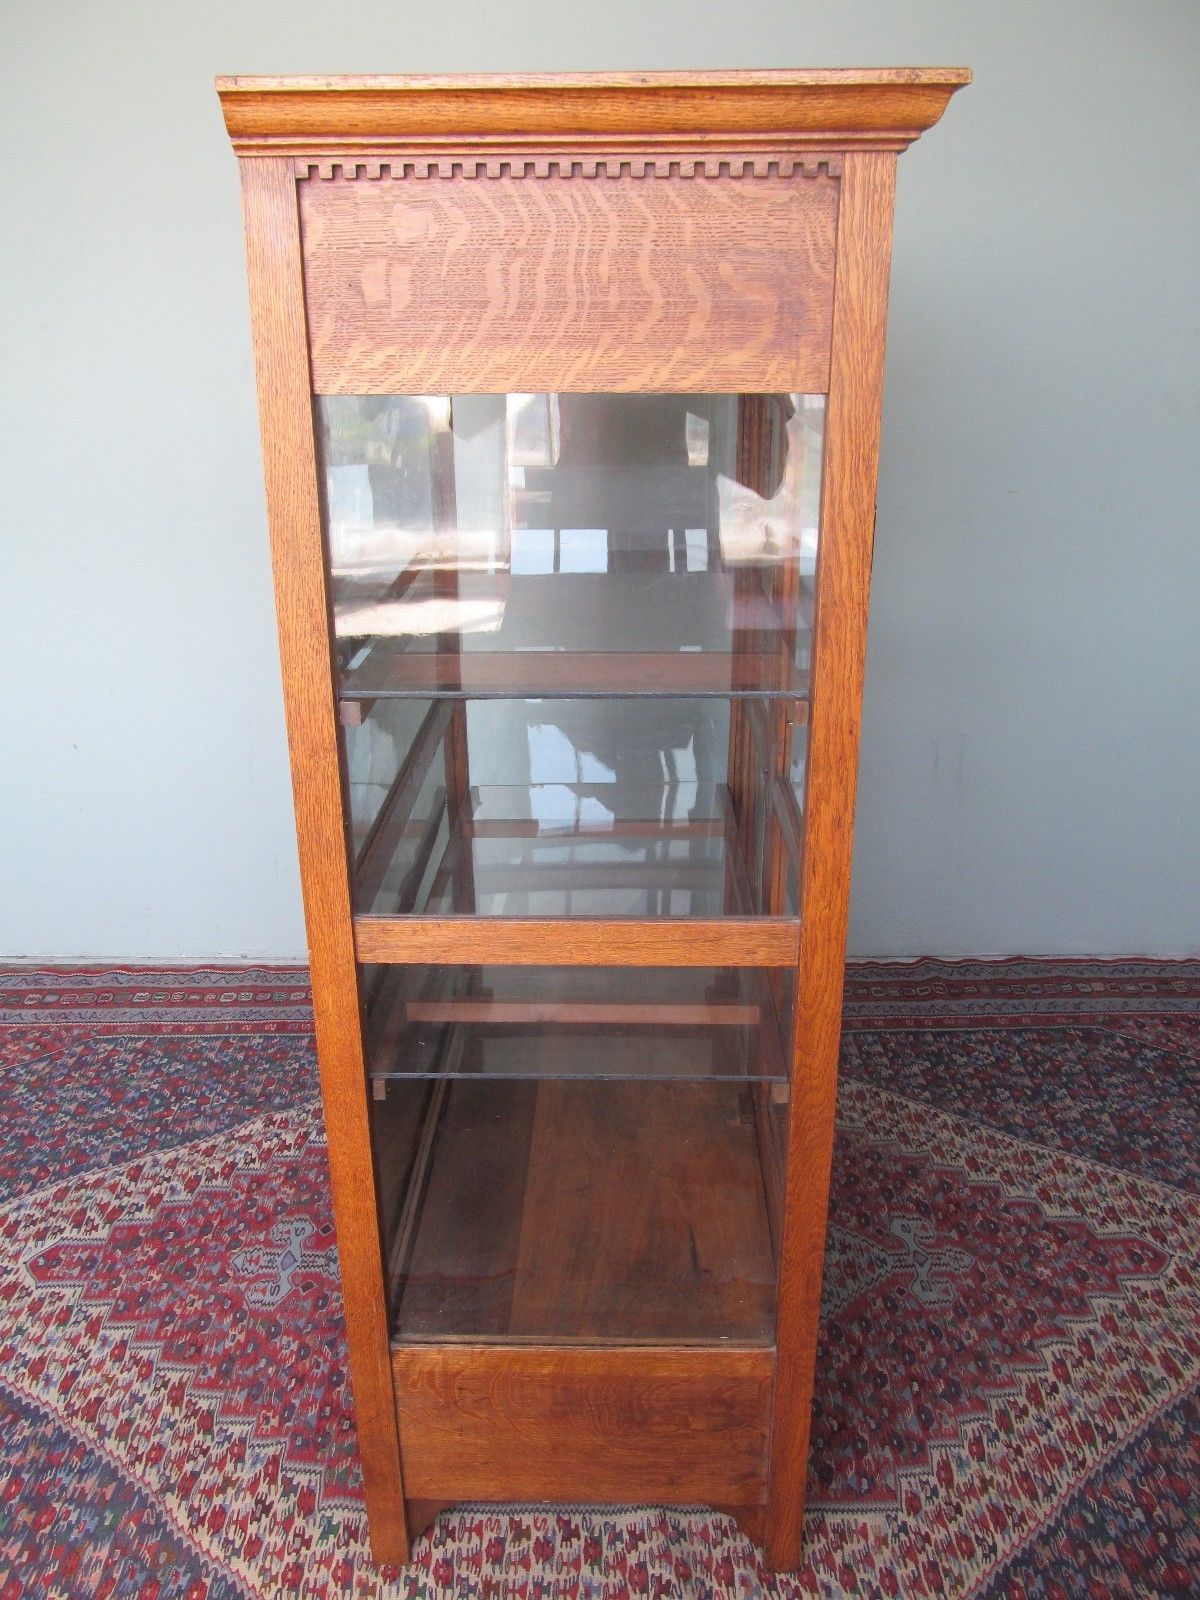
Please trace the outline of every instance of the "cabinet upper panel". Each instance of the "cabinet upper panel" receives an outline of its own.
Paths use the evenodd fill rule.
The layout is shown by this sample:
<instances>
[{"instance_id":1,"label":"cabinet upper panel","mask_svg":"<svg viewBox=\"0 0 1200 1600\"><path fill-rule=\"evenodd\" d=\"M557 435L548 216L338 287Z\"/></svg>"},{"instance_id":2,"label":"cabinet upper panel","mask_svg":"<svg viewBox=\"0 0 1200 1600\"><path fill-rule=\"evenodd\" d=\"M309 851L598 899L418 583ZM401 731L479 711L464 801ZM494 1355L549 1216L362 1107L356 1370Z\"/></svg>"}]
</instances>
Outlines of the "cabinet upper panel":
<instances>
[{"instance_id":1,"label":"cabinet upper panel","mask_svg":"<svg viewBox=\"0 0 1200 1600\"><path fill-rule=\"evenodd\" d=\"M352 180L328 165L298 182L313 385L316 394L539 391L822 392L827 389L838 184L824 163L747 164L741 176L712 175L700 164L686 177L677 164L643 173L600 164L593 175L536 174L467 177L395 176L386 164Z\"/></svg>"}]
</instances>

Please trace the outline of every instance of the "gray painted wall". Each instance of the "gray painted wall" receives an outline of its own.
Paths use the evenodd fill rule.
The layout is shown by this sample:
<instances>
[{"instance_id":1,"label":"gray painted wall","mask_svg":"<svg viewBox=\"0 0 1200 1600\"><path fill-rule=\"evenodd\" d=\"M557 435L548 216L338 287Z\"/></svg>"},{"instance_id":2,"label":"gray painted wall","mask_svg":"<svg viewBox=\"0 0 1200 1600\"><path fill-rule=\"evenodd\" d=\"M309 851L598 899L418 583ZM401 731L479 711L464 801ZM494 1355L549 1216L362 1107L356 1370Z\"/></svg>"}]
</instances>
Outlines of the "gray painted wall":
<instances>
[{"instance_id":1,"label":"gray painted wall","mask_svg":"<svg viewBox=\"0 0 1200 1600\"><path fill-rule=\"evenodd\" d=\"M213 73L964 63L978 79L901 164L874 596L856 852L851 950L859 956L1015 952L1179 953L1200 951L1200 603L1200 9L1193 0L964 4L962 0L700 3L402 5L370 0L48 6L10 0L3 8L2 472L4 721L0 753L0 955L111 959L302 955L303 947L274 639L235 171L210 85Z\"/></svg>"}]
</instances>

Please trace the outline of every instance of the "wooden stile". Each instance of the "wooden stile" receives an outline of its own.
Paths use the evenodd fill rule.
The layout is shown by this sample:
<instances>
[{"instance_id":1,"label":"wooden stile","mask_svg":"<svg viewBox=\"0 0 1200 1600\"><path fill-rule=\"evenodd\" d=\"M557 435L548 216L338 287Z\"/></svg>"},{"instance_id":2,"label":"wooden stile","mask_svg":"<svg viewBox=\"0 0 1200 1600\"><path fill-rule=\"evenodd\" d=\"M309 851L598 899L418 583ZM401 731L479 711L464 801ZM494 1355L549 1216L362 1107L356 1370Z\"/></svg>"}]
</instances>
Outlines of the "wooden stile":
<instances>
[{"instance_id":1,"label":"wooden stile","mask_svg":"<svg viewBox=\"0 0 1200 1600\"><path fill-rule=\"evenodd\" d=\"M896 157L883 152L853 152L845 160L839 216L838 271L822 514L822 545L816 603L815 669L810 714L801 893L802 919L787 1165L784 1184L776 1370L766 1551L774 1566L790 1570L799 1560L833 1137L857 762L872 542Z\"/></svg>"},{"instance_id":2,"label":"wooden stile","mask_svg":"<svg viewBox=\"0 0 1200 1600\"><path fill-rule=\"evenodd\" d=\"M387 1336L387 1315L373 1178L332 679L301 279L302 270L294 178L287 161L252 156L241 161L252 320L281 656L316 1033L355 1402L373 1552L379 1561L407 1561L408 1547Z\"/></svg>"}]
</instances>

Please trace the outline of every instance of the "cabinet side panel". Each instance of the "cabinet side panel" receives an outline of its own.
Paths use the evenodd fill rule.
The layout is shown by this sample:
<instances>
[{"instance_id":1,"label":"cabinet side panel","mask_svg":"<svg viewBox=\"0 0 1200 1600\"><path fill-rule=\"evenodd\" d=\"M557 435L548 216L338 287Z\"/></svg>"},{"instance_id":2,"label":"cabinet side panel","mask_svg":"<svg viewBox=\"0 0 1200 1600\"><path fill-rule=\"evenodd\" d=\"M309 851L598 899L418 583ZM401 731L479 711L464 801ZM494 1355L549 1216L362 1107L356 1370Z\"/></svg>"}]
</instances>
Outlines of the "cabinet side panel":
<instances>
[{"instance_id":1,"label":"cabinet side panel","mask_svg":"<svg viewBox=\"0 0 1200 1600\"><path fill-rule=\"evenodd\" d=\"M373 1551L378 1560L405 1561L408 1554L367 1109L331 667L294 174L287 160L252 158L240 161L252 319L282 670L319 1061L355 1404Z\"/></svg>"},{"instance_id":2,"label":"cabinet side panel","mask_svg":"<svg viewBox=\"0 0 1200 1600\"><path fill-rule=\"evenodd\" d=\"M414 1345L395 1349L396 1396L403 1440L405 1475L411 1494L430 1499L595 1502L653 1502L753 1506L763 1499L772 1352L768 1349Z\"/></svg>"},{"instance_id":3,"label":"cabinet side panel","mask_svg":"<svg viewBox=\"0 0 1200 1600\"><path fill-rule=\"evenodd\" d=\"M317 393L424 393L663 390L675 392L824 391L827 386L837 179L796 174L733 178L623 176L431 178L306 178L299 183L314 389Z\"/></svg>"},{"instance_id":4,"label":"cabinet side panel","mask_svg":"<svg viewBox=\"0 0 1200 1600\"><path fill-rule=\"evenodd\" d=\"M896 157L890 153L858 152L845 156L840 207L809 731L796 1022L779 1281L778 1356L772 1425L767 1540L768 1559L775 1568L794 1569L800 1553L833 1137L852 840L873 531Z\"/></svg>"}]
</instances>

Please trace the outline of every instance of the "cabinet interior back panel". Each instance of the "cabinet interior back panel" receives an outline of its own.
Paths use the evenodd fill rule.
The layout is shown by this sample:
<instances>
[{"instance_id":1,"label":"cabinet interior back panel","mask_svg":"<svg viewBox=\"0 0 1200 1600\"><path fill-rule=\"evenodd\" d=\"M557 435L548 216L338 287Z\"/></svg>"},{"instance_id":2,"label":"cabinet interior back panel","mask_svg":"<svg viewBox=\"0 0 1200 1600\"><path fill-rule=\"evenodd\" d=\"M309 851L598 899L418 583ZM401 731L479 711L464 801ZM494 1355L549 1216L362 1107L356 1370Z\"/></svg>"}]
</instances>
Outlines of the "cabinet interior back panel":
<instances>
[{"instance_id":1,"label":"cabinet interior back panel","mask_svg":"<svg viewBox=\"0 0 1200 1600\"><path fill-rule=\"evenodd\" d=\"M703 177L505 176L466 179L312 176L298 182L314 393L447 393L520 391L825 392L828 383L838 179L797 169L792 176Z\"/></svg>"}]
</instances>

